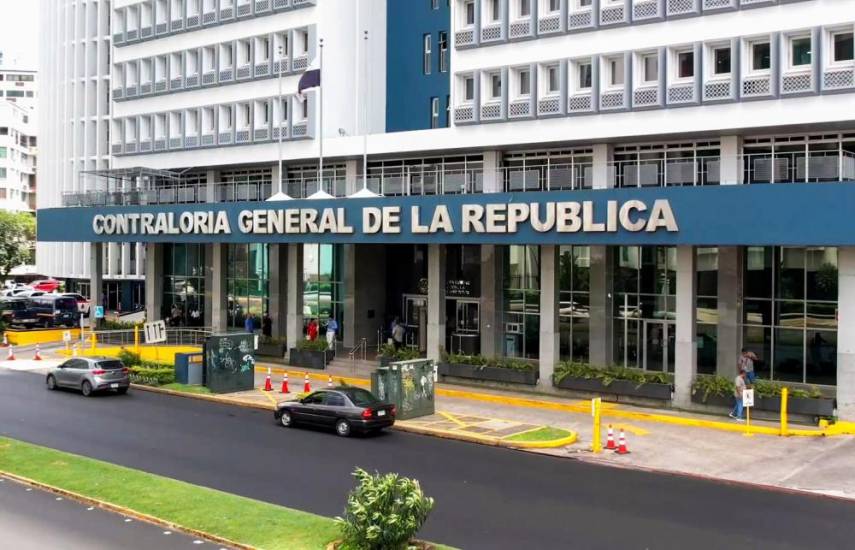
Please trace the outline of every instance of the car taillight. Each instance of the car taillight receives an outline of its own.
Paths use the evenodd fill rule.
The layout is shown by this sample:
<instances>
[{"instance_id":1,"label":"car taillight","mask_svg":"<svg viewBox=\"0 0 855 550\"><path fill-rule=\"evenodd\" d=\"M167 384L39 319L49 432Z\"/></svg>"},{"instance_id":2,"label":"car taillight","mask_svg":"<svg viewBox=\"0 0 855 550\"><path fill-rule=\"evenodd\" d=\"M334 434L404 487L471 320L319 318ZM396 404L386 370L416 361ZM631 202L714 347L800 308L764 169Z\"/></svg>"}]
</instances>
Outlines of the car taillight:
<instances>
[{"instance_id":1,"label":"car taillight","mask_svg":"<svg viewBox=\"0 0 855 550\"><path fill-rule=\"evenodd\" d=\"M105 374L106 371L102 369L96 369L92 371L93 376L94 375L101 375Z\"/></svg>"},{"instance_id":2,"label":"car taillight","mask_svg":"<svg viewBox=\"0 0 855 550\"><path fill-rule=\"evenodd\" d=\"M394 416L396 415L396 406L394 405L392 405L391 410L391 415Z\"/></svg>"},{"instance_id":3,"label":"car taillight","mask_svg":"<svg viewBox=\"0 0 855 550\"><path fill-rule=\"evenodd\" d=\"M127 374L129 373L129 369L126 367L121 369L123 374Z\"/></svg>"},{"instance_id":4,"label":"car taillight","mask_svg":"<svg viewBox=\"0 0 855 550\"><path fill-rule=\"evenodd\" d=\"M372 417L373 411L369 408L365 408L362 413L362 417L367 419Z\"/></svg>"}]
</instances>

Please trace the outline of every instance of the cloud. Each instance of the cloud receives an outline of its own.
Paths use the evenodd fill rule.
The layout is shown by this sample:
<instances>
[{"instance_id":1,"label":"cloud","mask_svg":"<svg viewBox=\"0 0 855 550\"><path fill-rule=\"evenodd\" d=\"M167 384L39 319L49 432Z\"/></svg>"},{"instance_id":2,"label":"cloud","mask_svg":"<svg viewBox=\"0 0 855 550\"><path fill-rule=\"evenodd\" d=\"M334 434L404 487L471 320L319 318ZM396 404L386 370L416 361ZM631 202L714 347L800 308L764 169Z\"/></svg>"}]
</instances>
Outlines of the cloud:
<instances>
[{"instance_id":1,"label":"cloud","mask_svg":"<svg viewBox=\"0 0 855 550\"><path fill-rule=\"evenodd\" d=\"M0 0L0 6L3 10L3 17L0 17L0 49L3 53L3 68L37 69L39 58L39 0Z\"/></svg>"}]
</instances>

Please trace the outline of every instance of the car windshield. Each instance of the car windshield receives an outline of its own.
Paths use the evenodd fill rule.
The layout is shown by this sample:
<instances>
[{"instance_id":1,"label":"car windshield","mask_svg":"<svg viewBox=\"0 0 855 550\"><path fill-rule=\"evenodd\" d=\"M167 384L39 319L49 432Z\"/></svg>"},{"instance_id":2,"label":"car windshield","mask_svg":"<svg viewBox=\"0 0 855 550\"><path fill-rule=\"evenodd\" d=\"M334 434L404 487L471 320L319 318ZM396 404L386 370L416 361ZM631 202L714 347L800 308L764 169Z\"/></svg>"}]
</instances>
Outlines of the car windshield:
<instances>
[{"instance_id":1,"label":"car windshield","mask_svg":"<svg viewBox=\"0 0 855 550\"><path fill-rule=\"evenodd\" d=\"M381 402L372 394L367 390L356 388L348 389L343 391L355 406L370 406Z\"/></svg>"},{"instance_id":2,"label":"car windshield","mask_svg":"<svg viewBox=\"0 0 855 550\"><path fill-rule=\"evenodd\" d=\"M76 310L77 306L76 301L72 298L59 298L55 300L54 305L56 309L65 310Z\"/></svg>"},{"instance_id":3,"label":"car windshield","mask_svg":"<svg viewBox=\"0 0 855 550\"><path fill-rule=\"evenodd\" d=\"M124 364L120 361L116 360L107 360L105 361L101 361L96 364L96 368L99 368L105 370L115 370L124 368Z\"/></svg>"}]
</instances>

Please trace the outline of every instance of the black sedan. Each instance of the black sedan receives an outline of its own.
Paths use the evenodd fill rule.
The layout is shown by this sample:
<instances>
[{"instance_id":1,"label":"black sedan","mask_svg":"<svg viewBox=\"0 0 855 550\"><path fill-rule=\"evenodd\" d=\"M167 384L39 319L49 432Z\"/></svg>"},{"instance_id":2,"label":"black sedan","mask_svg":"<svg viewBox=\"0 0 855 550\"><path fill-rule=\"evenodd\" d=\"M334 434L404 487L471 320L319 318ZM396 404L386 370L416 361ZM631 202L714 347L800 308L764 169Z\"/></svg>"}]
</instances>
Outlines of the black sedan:
<instances>
[{"instance_id":1,"label":"black sedan","mask_svg":"<svg viewBox=\"0 0 855 550\"><path fill-rule=\"evenodd\" d=\"M286 427L298 424L308 424L323 427L335 428L336 434L347 438L354 431L362 433L380 430L394 425L396 410L394 405L382 402L367 390L353 387L336 387L313 392L302 399L278 403L274 416L277 422Z\"/></svg>"}]
</instances>

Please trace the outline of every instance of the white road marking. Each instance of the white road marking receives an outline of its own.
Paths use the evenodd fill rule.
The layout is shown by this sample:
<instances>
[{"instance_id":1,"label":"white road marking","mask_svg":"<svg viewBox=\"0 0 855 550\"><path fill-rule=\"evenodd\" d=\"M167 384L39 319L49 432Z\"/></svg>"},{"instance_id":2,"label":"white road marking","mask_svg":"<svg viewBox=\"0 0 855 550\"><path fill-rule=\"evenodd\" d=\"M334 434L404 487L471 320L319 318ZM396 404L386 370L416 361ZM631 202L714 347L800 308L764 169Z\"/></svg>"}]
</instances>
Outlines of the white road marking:
<instances>
[{"instance_id":1,"label":"white road marking","mask_svg":"<svg viewBox=\"0 0 855 550\"><path fill-rule=\"evenodd\" d=\"M87 511L93 511L94 509L94 507L89 507L88 506Z\"/></svg>"},{"instance_id":2,"label":"white road marking","mask_svg":"<svg viewBox=\"0 0 855 550\"><path fill-rule=\"evenodd\" d=\"M199 545L204 544L204 541L198 539L193 541L193 544Z\"/></svg>"},{"instance_id":3,"label":"white road marking","mask_svg":"<svg viewBox=\"0 0 855 550\"><path fill-rule=\"evenodd\" d=\"M172 534L172 532L170 531L164 531L163 534L167 536Z\"/></svg>"},{"instance_id":4,"label":"white road marking","mask_svg":"<svg viewBox=\"0 0 855 550\"><path fill-rule=\"evenodd\" d=\"M55 501L56 500L57 501L61 501L64 499L61 497L56 497Z\"/></svg>"},{"instance_id":5,"label":"white road marking","mask_svg":"<svg viewBox=\"0 0 855 550\"><path fill-rule=\"evenodd\" d=\"M34 489L30 488L26 488L27 493L28 492L30 492Z\"/></svg>"},{"instance_id":6,"label":"white road marking","mask_svg":"<svg viewBox=\"0 0 855 550\"><path fill-rule=\"evenodd\" d=\"M125 518L124 521L125 523L129 523L133 521L132 520L131 518Z\"/></svg>"}]
</instances>

